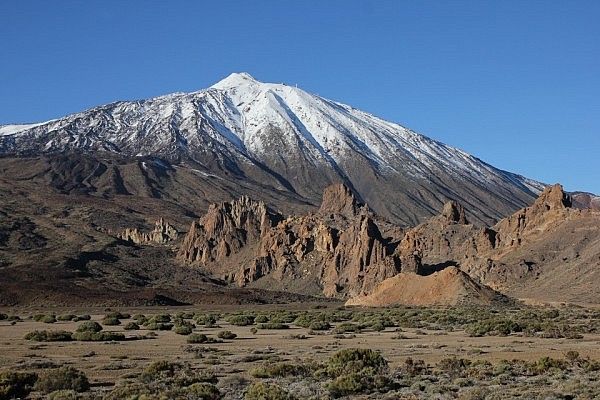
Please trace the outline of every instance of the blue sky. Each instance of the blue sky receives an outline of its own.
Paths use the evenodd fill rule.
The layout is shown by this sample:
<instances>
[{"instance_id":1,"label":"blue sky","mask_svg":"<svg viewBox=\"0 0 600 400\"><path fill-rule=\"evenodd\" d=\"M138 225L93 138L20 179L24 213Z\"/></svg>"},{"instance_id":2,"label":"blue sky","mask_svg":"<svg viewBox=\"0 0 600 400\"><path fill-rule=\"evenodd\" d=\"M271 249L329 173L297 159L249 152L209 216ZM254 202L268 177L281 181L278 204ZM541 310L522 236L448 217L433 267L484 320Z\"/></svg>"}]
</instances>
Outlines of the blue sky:
<instances>
[{"instance_id":1,"label":"blue sky","mask_svg":"<svg viewBox=\"0 0 600 400\"><path fill-rule=\"evenodd\" d=\"M137 99L178 91L194 91L208 86L232 72L247 71L259 80L299 85L306 90L360 108L467 151L496 166L550 183L561 182L570 190L600 191L600 1L275 1L67 1L0 1L0 124L43 121L116 100Z\"/></svg>"}]
</instances>

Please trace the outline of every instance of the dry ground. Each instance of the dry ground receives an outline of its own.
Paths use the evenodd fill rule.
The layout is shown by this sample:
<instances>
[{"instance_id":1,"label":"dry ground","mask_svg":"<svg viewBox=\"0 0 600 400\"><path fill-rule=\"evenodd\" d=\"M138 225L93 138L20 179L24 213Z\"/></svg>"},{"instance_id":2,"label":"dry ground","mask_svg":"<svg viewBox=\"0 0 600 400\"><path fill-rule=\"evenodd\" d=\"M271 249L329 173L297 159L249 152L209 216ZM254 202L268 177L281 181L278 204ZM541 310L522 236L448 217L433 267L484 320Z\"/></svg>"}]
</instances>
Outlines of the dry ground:
<instances>
[{"instance_id":1,"label":"dry ground","mask_svg":"<svg viewBox=\"0 0 600 400\"><path fill-rule=\"evenodd\" d=\"M258 325L234 326L221 317L213 329L198 324L194 331L216 339L219 331L228 330L237 335L235 339L209 344L187 344L187 336L177 334L173 331L155 331L156 337L146 339L115 342L34 342L23 338L27 333L36 330L64 330L74 332L81 322L61 321L50 324L29 319L39 311L27 309L1 310L8 315L19 315L23 320L13 325L7 320L0 321L0 366L14 370L37 370L68 364L82 370L89 377L93 391L107 391L120 380L140 373L152 363L158 360L189 363L193 369L212 371L218 377L239 375L251 380L250 370L262 364L264 359L295 362L310 360L324 361L342 348L365 348L377 350L388 360L391 369L402 367L407 358L421 359L428 363L436 363L445 358L454 357L472 360L488 360L493 363L506 359L538 360L542 357L563 358L568 351L577 351L581 357L600 361L600 333L586 333L580 339L529 337L519 333L506 336L472 337L463 328L452 331L410 328L389 327L379 332L367 328L360 333L337 335L330 331L314 332L291 323L289 329L253 329ZM192 307L162 308L119 309L132 315L141 313L150 316L161 313L188 313L205 314L210 310ZM104 326L104 331L122 332L129 338L151 332L142 326L140 330L126 331L122 328L131 319L123 319L119 326ZM256 315L277 310L277 306L255 306L247 311ZM231 306L210 311L221 314L241 311L240 307ZM101 323L106 312L88 310L93 320ZM287 311L305 306L286 306ZM54 310L57 315L64 314L66 310ZM85 310L77 310L74 314L83 314ZM337 309L329 305L331 312ZM47 314L53 310L43 310ZM328 310L309 310L319 312Z\"/></svg>"}]
</instances>

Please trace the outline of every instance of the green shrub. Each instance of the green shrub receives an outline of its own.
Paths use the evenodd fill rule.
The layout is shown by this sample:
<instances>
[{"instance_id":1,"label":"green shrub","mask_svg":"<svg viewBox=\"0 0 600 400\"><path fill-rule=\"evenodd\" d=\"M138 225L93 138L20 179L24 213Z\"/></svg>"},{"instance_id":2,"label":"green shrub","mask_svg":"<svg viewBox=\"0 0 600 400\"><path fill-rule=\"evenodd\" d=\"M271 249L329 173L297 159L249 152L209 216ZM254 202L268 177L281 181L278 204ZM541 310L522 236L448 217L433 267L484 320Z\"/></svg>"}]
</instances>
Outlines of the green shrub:
<instances>
[{"instance_id":1,"label":"green shrub","mask_svg":"<svg viewBox=\"0 0 600 400\"><path fill-rule=\"evenodd\" d=\"M85 321L78 326L76 331L79 332L100 332L103 328L100 324L94 321Z\"/></svg>"},{"instance_id":2,"label":"green shrub","mask_svg":"<svg viewBox=\"0 0 600 400\"><path fill-rule=\"evenodd\" d=\"M267 322L269 323L264 323L257 325L258 330L259 329L269 329L274 330L289 329L289 325L283 323L277 322Z\"/></svg>"},{"instance_id":3,"label":"green shrub","mask_svg":"<svg viewBox=\"0 0 600 400\"><path fill-rule=\"evenodd\" d=\"M162 323L166 323L171 322L171 318L170 314L158 314L153 316L147 321L151 322Z\"/></svg>"},{"instance_id":4,"label":"green shrub","mask_svg":"<svg viewBox=\"0 0 600 400\"><path fill-rule=\"evenodd\" d=\"M384 324L380 322L376 322L371 325L371 329L372 329L377 332L383 331L385 330L385 326Z\"/></svg>"},{"instance_id":5,"label":"green shrub","mask_svg":"<svg viewBox=\"0 0 600 400\"><path fill-rule=\"evenodd\" d=\"M369 392L375 390L386 391L391 389L393 385L390 379L383 375L387 371L388 365L387 361L382 357L380 353L369 349L345 349L339 351L332 356L326 364L326 373L334 379L327 386L331 396L335 398L348 395Z\"/></svg>"},{"instance_id":6,"label":"green shrub","mask_svg":"<svg viewBox=\"0 0 600 400\"><path fill-rule=\"evenodd\" d=\"M51 320L53 319L55 323L56 321L56 319L54 315L41 314L37 314L33 316L34 321L39 322L44 322L44 320Z\"/></svg>"},{"instance_id":7,"label":"green shrub","mask_svg":"<svg viewBox=\"0 0 600 400\"><path fill-rule=\"evenodd\" d=\"M56 323L57 321L56 317L53 315L43 315L39 320L39 322L48 323Z\"/></svg>"},{"instance_id":8,"label":"green shrub","mask_svg":"<svg viewBox=\"0 0 600 400\"><path fill-rule=\"evenodd\" d=\"M87 314L82 315L78 316L73 319L74 322L82 321L86 321L91 320L91 316Z\"/></svg>"},{"instance_id":9,"label":"green shrub","mask_svg":"<svg viewBox=\"0 0 600 400\"><path fill-rule=\"evenodd\" d=\"M108 315L104 317L102 321L102 324L108 326L113 326L120 325L121 323L118 317L114 315Z\"/></svg>"},{"instance_id":10,"label":"green shrub","mask_svg":"<svg viewBox=\"0 0 600 400\"><path fill-rule=\"evenodd\" d=\"M253 377L260 378L272 378L276 377L299 376L308 376L312 374L314 367L307 364L297 364L285 363L266 363L259 367L253 369L249 372Z\"/></svg>"},{"instance_id":11,"label":"green shrub","mask_svg":"<svg viewBox=\"0 0 600 400\"><path fill-rule=\"evenodd\" d=\"M235 339L237 336L237 335L228 330L224 330L226 331L222 331L218 332L217 337L222 339L229 340Z\"/></svg>"},{"instance_id":12,"label":"green shrub","mask_svg":"<svg viewBox=\"0 0 600 400\"><path fill-rule=\"evenodd\" d=\"M70 341L72 340L72 333L67 331L48 331L44 330L40 331L36 330L26 334L24 338L27 340L42 342Z\"/></svg>"},{"instance_id":13,"label":"green shrub","mask_svg":"<svg viewBox=\"0 0 600 400\"><path fill-rule=\"evenodd\" d=\"M193 330L192 326L187 324L182 324L184 325L177 325L173 328L174 332L180 335L189 335L191 334Z\"/></svg>"},{"instance_id":14,"label":"green shrub","mask_svg":"<svg viewBox=\"0 0 600 400\"><path fill-rule=\"evenodd\" d=\"M133 321L134 320L139 324L145 324L148 320L148 319L145 315L141 314L137 314L132 317Z\"/></svg>"},{"instance_id":15,"label":"green shrub","mask_svg":"<svg viewBox=\"0 0 600 400\"><path fill-rule=\"evenodd\" d=\"M215 339L209 337L204 334L201 334L195 333L190 335L189 335L187 339L187 343L193 344L204 343L214 343Z\"/></svg>"},{"instance_id":16,"label":"green shrub","mask_svg":"<svg viewBox=\"0 0 600 400\"><path fill-rule=\"evenodd\" d=\"M331 327L330 323L326 321L312 321L308 327L311 330L316 331L320 331L329 330Z\"/></svg>"},{"instance_id":17,"label":"green shrub","mask_svg":"<svg viewBox=\"0 0 600 400\"><path fill-rule=\"evenodd\" d=\"M333 331L334 334L341 334L351 332L356 333L360 333L361 329L359 325L351 323L341 323L334 328Z\"/></svg>"},{"instance_id":18,"label":"green shrub","mask_svg":"<svg viewBox=\"0 0 600 400\"><path fill-rule=\"evenodd\" d=\"M111 312L105 315L106 318L126 319L132 318L130 317L132 316L128 313L115 312Z\"/></svg>"},{"instance_id":19,"label":"green shrub","mask_svg":"<svg viewBox=\"0 0 600 400\"><path fill-rule=\"evenodd\" d=\"M276 311L278 312L271 313L269 316L269 321L272 322L283 323L288 324L294 322L297 318L298 317L297 313L286 311Z\"/></svg>"},{"instance_id":20,"label":"green shrub","mask_svg":"<svg viewBox=\"0 0 600 400\"><path fill-rule=\"evenodd\" d=\"M164 323L153 322L145 324L145 327L149 330L154 330L152 331L159 330L170 330L173 328L173 324L169 323Z\"/></svg>"},{"instance_id":21,"label":"green shrub","mask_svg":"<svg viewBox=\"0 0 600 400\"><path fill-rule=\"evenodd\" d=\"M448 374L453 377L461 376L466 369L471 365L471 361L464 359L460 359L456 357L449 358L445 358L439 361L437 365L440 371Z\"/></svg>"},{"instance_id":22,"label":"green shrub","mask_svg":"<svg viewBox=\"0 0 600 400\"><path fill-rule=\"evenodd\" d=\"M206 314L204 315L197 315L195 318L196 323L200 325L210 326L214 326L217 323L218 317L212 314Z\"/></svg>"},{"instance_id":23,"label":"green shrub","mask_svg":"<svg viewBox=\"0 0 600 400\"><path fill-rule=\"evenodd\" d=\"M141 375L141 380L148 383L166 377L172 377L177 369L180 367L180 364L171 362L164 360L152 362L148 367L147 366Z\"/></svg>"},{"instance_id":24,"label":"green shrub","mask_svg":"<svg viewBox=\"0 0 600 400\"><path fill-rule=\"evenodd\" d=\"M249 386L245 394L245 400L292 400L295 398L283 389L279 386L274 384L269 384L261 382L256 382Z\"/></svg>"},{"instance_id":25,"label":"green shrub","mask_svg":"<svg viewBox=\"0 0 600 400\"><path fill-rule=\"evenodd\" d=\"M212 384L206 383L195 383L187 387L186 392L189 396L194 399L205 400L217 400L221 398L221 394L218 388Z\"/></svg>"},{"instance_id":26,"label":"green shrub","mask_svg":"<svg viewBox=\"0 0 600 400\"><path fill-rule=\"evenodd\" d=\"M35 390L37 390L47 394L59 390L73 390L77 392L83 392L88 390L90 386L86 375L82 372L70 366L65 366L59 368L45 371L41 374L35 385Z\"/></svg>"},{"instance_id":27,"label":"green shrub","mask_svg":"<svg viewBox=\"0 0 600 400\"><path fill-rule=\"evenodd\" d=\"M36 373L7 371L2 371L0 374L0 399L24 398L31 392L38 377Z\"/></svg>"},{"instance_id":28,"label":"green shrub","mask_svg":"<svg viewBox=\"0 0 600 400\"><path fill-rule=\"evenodd\" d=\"M252 325L254 322L255 317L251 315L232 315L234 316L230 316L227 320L230 324L238 326L243 326Z\"/></svg>"},{"instance_id":29,"label":"green shrub","mask_svg":"<svg viewBox=\"0 0 600 400\"><path fill-rule=\"evenodd\" d=\"M139 330L140 328L138 324L134 322L129 322L124 326L124 330Z\"/></svg>"},{"instance_id":30,"label":"green shrub","mask_svg":"<svg viewBox=\"0 0 600 400\"><path fill-rule=\"evenodd\" d=\"M387 360L382 357L380 353L370 349L349 348L337 352L330 358L326 364L326 369L329 376L334 377L355 373L362 373L365 369L371 374L377 374L385 372L388 366Z\"/></svg>"},{"instance_id":31,"label":"green shrub","mask_svg":"<svg viewBox=\"0 0 600 400\"><path fill-rule=\"evenodd\" d=\"M264 315L260 314L262 315L258 315L255 319L255 322L258 323L265 323L269 321L269 320L268 316Z\"/></svg>"},{"instance_id":32,"label":"green shrub","mask_svg":"<svg viewBox=\"0 0 600 400\"><path fill-rule=\"evenodd\" d=\"M327 384L327 388L330 392L331 396L335 398L364 392L370 389L370 385L367 378L355 373L354 374L342 375L336 378Z\"/></svg>"},{"instance_id":33,"label":"green shrub","mask_svg":"<svg viewBox=\"0 0 600 400\"><path fill-rule=\"evenodd\" d=\"M77 332L72 335L72 338L77 341L90 341L94 342L105 341L122 341L126 340L125 336L121 333L115 332L108 332L104 331L100 332L85 331L81 332Z\"/></svg>"},{"instance_id":34,"label":"green shrub","mask_svg":"<svg viewBox=\"0 0 600 400\"><path fill-rule=\"evenodd\" d=\"M8 315L3 313L0 313L0 320L4 320L8 319Z\"/></svg>"},{"instance_id":35,"label":"green shrub","mask_svg":"<svg viewBox=\"0 0 600 400\"><path fill-rule=\"evenodd\" d=\"M548 371L552 369L561 370L566 369L566 362L563 360L554 359L549 357L541 357L534 366L534 370L538 373L543 373Z\"/></svg>"},{"instance_id":36,"label":"green shrub","mask_svg":"<svg viewBox=\"0 0 600 400\"><path fill-rule=\"evenodd\" d=\"M327 384L327 388L331 397L335 398L354 394L367 393L376 390L383 392L387 392L394 387L388 377L381 375L367 375L364 371L361 373L355 373L339 376Z\"/></svg>"}]
</instances>

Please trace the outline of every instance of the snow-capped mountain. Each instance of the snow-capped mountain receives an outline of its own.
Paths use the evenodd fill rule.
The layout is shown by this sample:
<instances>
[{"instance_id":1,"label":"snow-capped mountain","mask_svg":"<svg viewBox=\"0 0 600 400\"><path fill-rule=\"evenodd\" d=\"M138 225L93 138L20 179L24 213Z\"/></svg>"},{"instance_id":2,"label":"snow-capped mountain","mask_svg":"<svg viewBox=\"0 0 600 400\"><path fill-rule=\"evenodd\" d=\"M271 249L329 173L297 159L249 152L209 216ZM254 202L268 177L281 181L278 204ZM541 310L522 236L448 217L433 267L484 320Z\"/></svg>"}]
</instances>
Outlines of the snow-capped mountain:
<instances>
[{"instance_id":1,"label":"snow-capped mountain","mask_svg":"<svg viewBox=\"0 0 600 400\"><path fill-rule=\"evenodd\" d=\"M204 177L252 181L268 190L289 192L311 203L318 204L318 197L325 186L334 181L344 181L376 211L398 221L413 223L437 212L440 205L449 198L463 202L477 220L488 222L530 202L543 187L541 183L496 168L464 152L344 104L325 99L288 85L259 82L246 73L234 73L207 89L189 93L177 93L145 100L112 103L44 123L0 126L0 155L25 157L76 153L99 157L114 155L126 158L154 157L178 168L192 168Z\"/></svg>"}]
</instances>

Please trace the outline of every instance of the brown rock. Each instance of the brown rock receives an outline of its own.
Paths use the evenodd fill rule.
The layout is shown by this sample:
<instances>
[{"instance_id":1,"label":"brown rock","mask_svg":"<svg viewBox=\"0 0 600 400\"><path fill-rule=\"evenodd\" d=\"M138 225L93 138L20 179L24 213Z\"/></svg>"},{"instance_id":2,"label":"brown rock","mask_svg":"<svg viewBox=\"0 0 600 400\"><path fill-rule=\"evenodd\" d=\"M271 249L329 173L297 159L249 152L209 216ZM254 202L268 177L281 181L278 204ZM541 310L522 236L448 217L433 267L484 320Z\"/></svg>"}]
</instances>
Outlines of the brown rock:
<instances>
[{"instance_id":1,"label":"brown rock","mask_svg":"<svg viewBox=\"0 0 600 400\"><path fill-rule=\"evenodd\" d=\"M210 262L222 260L236 253L249 243L256 243L263 235L267 233L276 222L281 219L281 216L268 210L264 203L254 201L243 195L240 199L234 201L211 205L205 215L197 222L192 223L191 227L183 242L178 254L179 259L187 262L205 265Z\"/></svg>"},{"instance_id":2,"label":"brown rock","mask_svg":"<svg viewBox=\"0 0 600 400\"><path fill-rule=\"evenodd\" d=\"M365 277L367 273L367 267L382 262L388 254L382 237L377 226L369 216L361 214L349 227L340 234L339 242L333 255L333 259L326 264L323 280L324 294L333 297L344 291L351 295L362 293ZM388 277L389 268L384 268L385 273L379 278ZM399 272L394 270L393 274ZM377 271L381 271L378 267Z\"/></svg>"},{"instance_id":3,"label":"brown rock","mask_svg":"<svg viewBox=\"0 0 600 400\"><path fill-rule=\"evenodd\" d=\"M174 241L178 238L178 231L161 217L155 224L154 229L148 233L144 233L135 228L128 228L118 235L118 238L138 244L163 244Z\"/></svg>"},{"instance_id":4,"label":"brown rock","mask_svg":"<svg viewBox=\"0 0 600 400\"><path fill-rule=\"evenodd\" d=\"M505 300L500 294L478 283L456 267L449 267L441 271L427 276L422 276L411 273L401 273L382 282L374 289L372 294L354 297L345 302L347 306L384 307L394 305L437 305L480 304L488 305L496 302Z\"/></svg>"},{"instance_id":5,"label":"brown rock","mask_svg":"<svg viewBox=\"0 0 600 400\"><path fill-rule=\"evenodd\" d=\"M454 201L450 201L445 204L443 208L442 215L446 220L446 222L452 224L452 223L461 224L465 225L468 224L463 206Z\"/></svg>"},{"instance_id":6,"label":"brown rock","mask_svg":"<svg viewBox=\"0 0 600 400\"><path fill-rule=\"evenodd\" d=\"M322 202L318 213L324 215L335 214L342 215L349 218L356 216L359 210L360 206L355 196L349 188L343 184L335 184L328 187L324 190Z\"/></svg>"}]
</instances>

